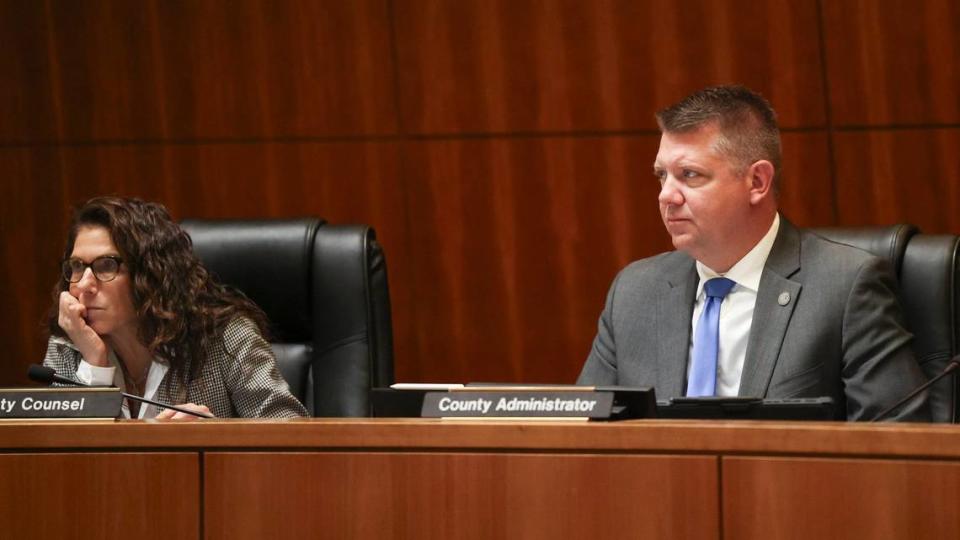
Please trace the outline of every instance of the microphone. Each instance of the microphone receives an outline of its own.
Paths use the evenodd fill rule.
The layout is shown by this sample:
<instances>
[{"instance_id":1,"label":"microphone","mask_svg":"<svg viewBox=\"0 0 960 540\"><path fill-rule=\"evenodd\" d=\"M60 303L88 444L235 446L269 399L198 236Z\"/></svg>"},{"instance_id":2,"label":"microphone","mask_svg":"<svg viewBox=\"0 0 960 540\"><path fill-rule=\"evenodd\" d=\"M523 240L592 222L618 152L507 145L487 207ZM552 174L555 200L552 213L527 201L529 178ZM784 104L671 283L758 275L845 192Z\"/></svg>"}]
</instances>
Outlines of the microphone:
<instances>
[{"instance_id":1,"label":"microphone","mask_svg":"<svg viewBox=\"0 0 960 540\"><path fill-rule=\"evenodd\" d=\"M31 380L42 383L49 384L54 382L62 384L72 385L86 387L94 387L94 386L83 383L57 375L55 370L49 367L36 364L31 364L28 370L28 376ZM121 392L122 396L131 399L144 403L170 409L187 414L203 418L216 418L212 415L207 413L193 411L180 407L159 402L124 392Z\"/></svg>"},{"instance_id":2,"label":"microphone","mask_svg":"<svg viewBox=\"0 0 960 540\"><path fill-rule=\"evenodd\" d=\"M64 384L86 386L85 384L59 376L54 369L44 366L36 364L31 364L28 370L28 376L31 380L48 384L54 382Z\"/></svg>"},{"instance_id":3,"label":"microphone","mask_svg":"<svg viewBox=\"0 0 960 540\"><path fill-rule=\"evenodd\" d=\"M956 371L960 366L960 354L951 359L943 371L929 381L920 386L892 406L883 411L873 418L870 422L876 422L885 418L892 412L911 400L917 395L948 375Z\"/></svg>"}]
</instances>

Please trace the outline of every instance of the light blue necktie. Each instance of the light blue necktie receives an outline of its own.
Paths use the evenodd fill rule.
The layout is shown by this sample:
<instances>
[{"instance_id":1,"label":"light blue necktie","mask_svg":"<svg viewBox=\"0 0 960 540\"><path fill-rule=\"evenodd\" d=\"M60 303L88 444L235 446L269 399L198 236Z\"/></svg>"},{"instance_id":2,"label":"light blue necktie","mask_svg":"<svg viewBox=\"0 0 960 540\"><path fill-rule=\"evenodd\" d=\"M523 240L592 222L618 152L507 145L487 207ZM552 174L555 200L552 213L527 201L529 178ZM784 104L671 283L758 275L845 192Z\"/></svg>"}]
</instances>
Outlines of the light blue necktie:
<instances>
[{"instance_id":1,"label":"light blue necktie","mask_svg":"<svg viewBox=\"0 0 960 540\"><path fill-rule=\"evenodd\" d=\"M722 301L736 283L726 278L712 278L703 285L706 296L706 303L700 317L693 341L693 359L686 393L687 397L712 396L716 395L716 378L719 344L719 316Z\"/></svg>"}]
</instances>

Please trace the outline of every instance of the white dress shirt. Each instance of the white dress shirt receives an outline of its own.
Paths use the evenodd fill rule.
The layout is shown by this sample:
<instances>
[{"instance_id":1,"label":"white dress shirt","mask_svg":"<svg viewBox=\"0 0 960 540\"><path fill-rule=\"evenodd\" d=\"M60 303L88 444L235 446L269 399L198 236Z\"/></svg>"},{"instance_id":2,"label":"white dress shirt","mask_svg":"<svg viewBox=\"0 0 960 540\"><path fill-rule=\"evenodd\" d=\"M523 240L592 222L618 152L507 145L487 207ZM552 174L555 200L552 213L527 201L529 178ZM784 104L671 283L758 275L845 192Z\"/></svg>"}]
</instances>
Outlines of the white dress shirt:
<instances>
[{"instance_id":1,"label":"white dress shirt","mask_svg":"<svg viewBox=\"0 0 960 540\"><path fill-rule=\"evenodd\" d=\"M780 217L777 213L770 228L763 238L742 258L722 275L697 261L696 266L699 277L692 319L691 336L695 336L700 317L705 305L704 283L708 280L717 277L725 277L737 283L724 299L721 305L719 324L719 344L716 389L716 396L734 396L738 395L759 284L766 261L772 248L779 229ZM692 366L693 341L691 337L687 368L688 374Z\"/></svg>"},{"instance_id":2,"label":"white dress shirt","mask_svg":"<svg viewBox=\"0 0 960 540\"><path fill-rule=\"evenodd\" d=\"M82 359L79 363L76 375L77 379L86 384L98 386L108 386L112 385L127 393L123 374L113 350L109 350L108 357L111 367L101 367L95 366ZM155 358L149 367L143 398L155 400L159 386L169 368L168 363ZM156 406L141 403L139 410L138 419L156 418L158 411ZM125 397L122 401L122 417L130 418L129 402ZM53 337L54 341L64 344L76 350L75 346L69 340Z\"/></svg>"}]
</instances>

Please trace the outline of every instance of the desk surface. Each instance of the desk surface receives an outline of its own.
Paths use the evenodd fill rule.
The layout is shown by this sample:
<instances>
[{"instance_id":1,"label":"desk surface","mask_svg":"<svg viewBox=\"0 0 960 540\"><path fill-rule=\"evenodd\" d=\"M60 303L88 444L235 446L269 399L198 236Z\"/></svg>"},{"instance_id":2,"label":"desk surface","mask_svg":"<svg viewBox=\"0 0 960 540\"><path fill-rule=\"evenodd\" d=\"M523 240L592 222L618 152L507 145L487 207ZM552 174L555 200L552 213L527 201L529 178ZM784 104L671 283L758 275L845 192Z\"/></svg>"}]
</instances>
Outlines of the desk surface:
<instances>
[{"instance_id":1,"label":"desk surface","mask_svg":"<svg viewBox=\"0 0 960 540\"><path fill-rule=\"evenodd\" d=\"M613 422L507 421L458 421L418 419L306 419L274 421L238 419L189 422L153 421L0 421L0 450L112 448L145 449L252 449L275 448L298 449L348 449L352 448L412 450L444 449L513 451L550 449L583 452L649 452L736 454L900 457L960 459L960 425L938 424L874 424L830 422L716 421L678 420L640 420Z\"/></svg>"}]
</instances>

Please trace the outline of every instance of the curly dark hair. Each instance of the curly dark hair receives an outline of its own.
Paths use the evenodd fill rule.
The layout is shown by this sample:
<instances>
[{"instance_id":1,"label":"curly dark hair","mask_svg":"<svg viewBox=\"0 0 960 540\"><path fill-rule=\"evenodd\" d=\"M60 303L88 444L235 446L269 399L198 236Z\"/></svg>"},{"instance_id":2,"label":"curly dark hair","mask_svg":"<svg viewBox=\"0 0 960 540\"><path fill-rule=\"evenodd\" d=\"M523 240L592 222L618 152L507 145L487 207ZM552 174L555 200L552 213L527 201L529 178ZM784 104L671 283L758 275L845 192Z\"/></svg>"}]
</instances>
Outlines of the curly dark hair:
<instances>
[{"instance_id":1,"label":"curly dark hair","mask_svg":"<svg viewBox=\"0 0 960 540\"><path fill-rule=\"evenodd\" d=\"M76 210L69 229L63 260L71 256L79 230L84 227L99 226L107 229L130 273L133 304L137 314L139 339L153 354L168 361L175 376L183 383L194 380L201 371L208 347L219 338L227 324L237 316L247 317L254 322L264 336L268 336L268 321L263 311L240 291L216 282L193 253L191 237L172 219L164 205L132 198L98 197L90 200ZM59 293L69 289L69 283L62 277L54 287L54 304L48 322L51 335L67 337L58 323Z\"/></svg>"}]
</instances>

